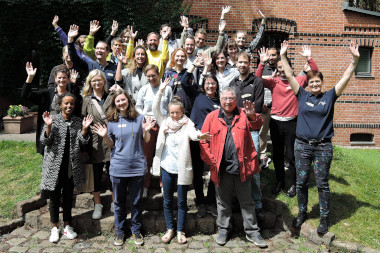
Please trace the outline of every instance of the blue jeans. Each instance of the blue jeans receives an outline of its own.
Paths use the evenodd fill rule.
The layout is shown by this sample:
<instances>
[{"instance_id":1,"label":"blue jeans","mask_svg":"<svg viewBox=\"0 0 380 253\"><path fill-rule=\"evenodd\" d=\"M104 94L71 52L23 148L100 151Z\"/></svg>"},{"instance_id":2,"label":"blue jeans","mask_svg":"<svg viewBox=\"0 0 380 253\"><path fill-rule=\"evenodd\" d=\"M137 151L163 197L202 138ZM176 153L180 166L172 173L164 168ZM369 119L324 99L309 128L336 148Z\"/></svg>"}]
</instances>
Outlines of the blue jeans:
<instances>
[{"instance_id":1,"label":"blue jeans","mask_svg":"<svg viewBox=\"0 0 380 253\"><path fill-rule=\"evenodd\" d=\"M109 176L112 183L114 198L114 206L115 210L114 214L115 220L116 231L119 236L126 233L126 218L127 214L126 209L127 187L129 189L131 206L131 230L133 234L139 234L141 229L142 223L142 196L143 188L144 176L128 177L117 177Z\"/></svg>"},{"instance_id":2,"label":"blue jeans","mask_svg":"<svg viewBox=\"0 0 380 253\"><path fill-rule=\"evenodd\" d=\"M174 229L173 216L173 197L177 183L178 175L169 173L164 169L162 169L162 178L164 202L163 204L165 220L167 229ZM178 207L177 232L180 231L184 232L184 227L188 208L187 207L187 197L188 185L178 185L177 189Z\"/></svg>"},{"instance_id":3,"label":"blue jeans","mask_svg":"<svg viewBox=\"0 0 380 253\"><path fill-rule=\"evenodd\" d=\"M262 199L262 195L260 187L260 175L261 174L257 173L253 175L251 182L251 195L253 200L255 204L255 208L258 209L262 208L262 204L261 199ZM260 151L259 133L258 129L257 131L251 131L251 134L253 141L257 154L256 160L257 159L259 159Z\"/></svg>"},{"instance_id":4,"label":"blue jeans","mask_svg":"<svg viewBox=\"0 0 380 253\"><path fill-rule=\"evenodd\" d=\"M308 194L308 188L311 168L311 164L314 163L314 172L319 195L320 216L327 219L329 215L330 199L330 192L328 179L329 177L329 171L333 155L333 148L331 142L323 143L316 145L311 145L308 143L296 139L295 144L295 156L297 175L297 180L296 184L297 190L297 196L299 212L307 212Z\"/></svg>"}]
</instances>

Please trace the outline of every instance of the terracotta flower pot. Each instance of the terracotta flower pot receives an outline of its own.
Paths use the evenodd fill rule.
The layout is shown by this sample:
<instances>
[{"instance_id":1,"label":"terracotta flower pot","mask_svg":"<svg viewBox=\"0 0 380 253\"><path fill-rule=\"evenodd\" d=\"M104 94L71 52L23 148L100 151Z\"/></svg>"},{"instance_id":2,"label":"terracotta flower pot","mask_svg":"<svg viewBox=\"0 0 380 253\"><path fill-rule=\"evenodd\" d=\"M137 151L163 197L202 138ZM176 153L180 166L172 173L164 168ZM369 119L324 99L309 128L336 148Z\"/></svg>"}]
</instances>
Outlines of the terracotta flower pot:
<instances>
[{"instance_id":1,"label":"terracotta flower pot","mask_svg":"<svg viewBox=\"0 0 380 253\"><path fill-rule=\"evenodd\" d=\"M26 115L28 116L23 116L13 117L7 116L3 118L4 124L5 133L10 134L19 134L31 131L33 130L33 115Z\"/></svg>"}]
</instances>

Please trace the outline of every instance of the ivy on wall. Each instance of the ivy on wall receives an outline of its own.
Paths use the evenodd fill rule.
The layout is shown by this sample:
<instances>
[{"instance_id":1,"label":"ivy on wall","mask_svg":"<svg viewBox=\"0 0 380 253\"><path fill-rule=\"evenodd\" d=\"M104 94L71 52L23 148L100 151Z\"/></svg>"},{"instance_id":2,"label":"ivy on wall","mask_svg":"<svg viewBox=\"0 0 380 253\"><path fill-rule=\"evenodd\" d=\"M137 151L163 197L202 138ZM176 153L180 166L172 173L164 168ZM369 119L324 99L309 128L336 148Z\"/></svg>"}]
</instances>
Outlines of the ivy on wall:
<instances>
[{"instance_id":1,"label":"ivy on wall","mask_svg":"<svg viewBox=\"0 0 380 253\"><path fill-rule=\"evenodd\" d=\"M41 88L46 86L51 69L56 65L62 63L62 44L51 23L55 14L60 18L58 25L67 33L71 24L79 25L79 34L88 34L90 20L99 20L102 28L96 35L96 40L105 39L110 32L113 20L117 20L119 24L119 33L128 25L133 25L138 32L138 38L146 39L148 33L154 31L158 32L161 24L168 23L176 30L180 30L180 15L184 15L189 12L191 5L190 1L176 0L130 0L126 1L98 0L53 0L41 1L19 0L0 0L0 95L5 95L15 101L19 101L19 91L26 79L25 63L30 60L38 70L33 85Z\"/></svg>"}]
</instances>

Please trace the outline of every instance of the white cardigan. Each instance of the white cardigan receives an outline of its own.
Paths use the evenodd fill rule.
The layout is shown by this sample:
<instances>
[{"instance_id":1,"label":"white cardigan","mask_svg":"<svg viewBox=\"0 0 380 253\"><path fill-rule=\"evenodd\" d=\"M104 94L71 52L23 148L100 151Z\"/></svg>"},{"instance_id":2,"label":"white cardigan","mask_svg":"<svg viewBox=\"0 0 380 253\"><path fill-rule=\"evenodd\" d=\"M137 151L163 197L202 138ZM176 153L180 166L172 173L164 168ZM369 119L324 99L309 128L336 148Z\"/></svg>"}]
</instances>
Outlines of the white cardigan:
<instances>
[{"instance_id":1,"label":"white cardigan","mask_svg":"<svg viewBox=\"0 0 380 253\"><path fill-rule=\"evenodd\" d=\"M193 176L192 162L191 158L190 145L190 140L199 141L198 136L201 132L195 128L194 123L189 119L188 123L182 126L182 128L178 131L181 131L181 137L179 141L178 146L179 147L177 160L178 164L178 185L188 185L192 184ZM153 160L153 174L155 175L160 170L160 166L162 153L166 140L166 136L164 131L166 124L166 120L160 110L160 103L163 92L158 91L154 99L153 104L153 112L157 122L159 124L160 128L157 140L155 156Z\"/></svg>"}]
</instances>

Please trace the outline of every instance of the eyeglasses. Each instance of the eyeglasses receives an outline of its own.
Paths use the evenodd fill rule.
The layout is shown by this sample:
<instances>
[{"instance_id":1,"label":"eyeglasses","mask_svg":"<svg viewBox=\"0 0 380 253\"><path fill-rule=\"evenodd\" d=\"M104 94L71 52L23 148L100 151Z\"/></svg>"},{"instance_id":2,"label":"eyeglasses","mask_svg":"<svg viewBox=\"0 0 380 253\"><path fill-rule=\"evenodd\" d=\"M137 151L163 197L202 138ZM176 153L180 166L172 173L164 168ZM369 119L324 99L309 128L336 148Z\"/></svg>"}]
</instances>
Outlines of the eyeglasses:
<instances>
[{"instance_id":1,"label":"eyeglasses","mask_svg":"<svg viewBox=\"0 0 380 253\"><path fill-rule=\"evenodd\" d=\"M233 97L222 97L221 100L224 101L230 101L231 102L235 100L237 98Z\"/></svg>"},{"instance_id":2,"label":"eyeglasses","mask_svg":"<svg viewBox=\"0 0 380 253\"><path fill-rule=\"evenodd\" d=\"M205 83L205 85L212 86L217 86L217 83Z\"/></svg>"},{"instance_id":3,"label":"eyeglasses","mask_svg":"<svg viewBox=\"0 0 380 253\"><path fill-rule=\"evenodd\" d=\"M153 78L155 78L159 75L150 75L146 76L148 79Z\"/></svg>"}]
</instances>

